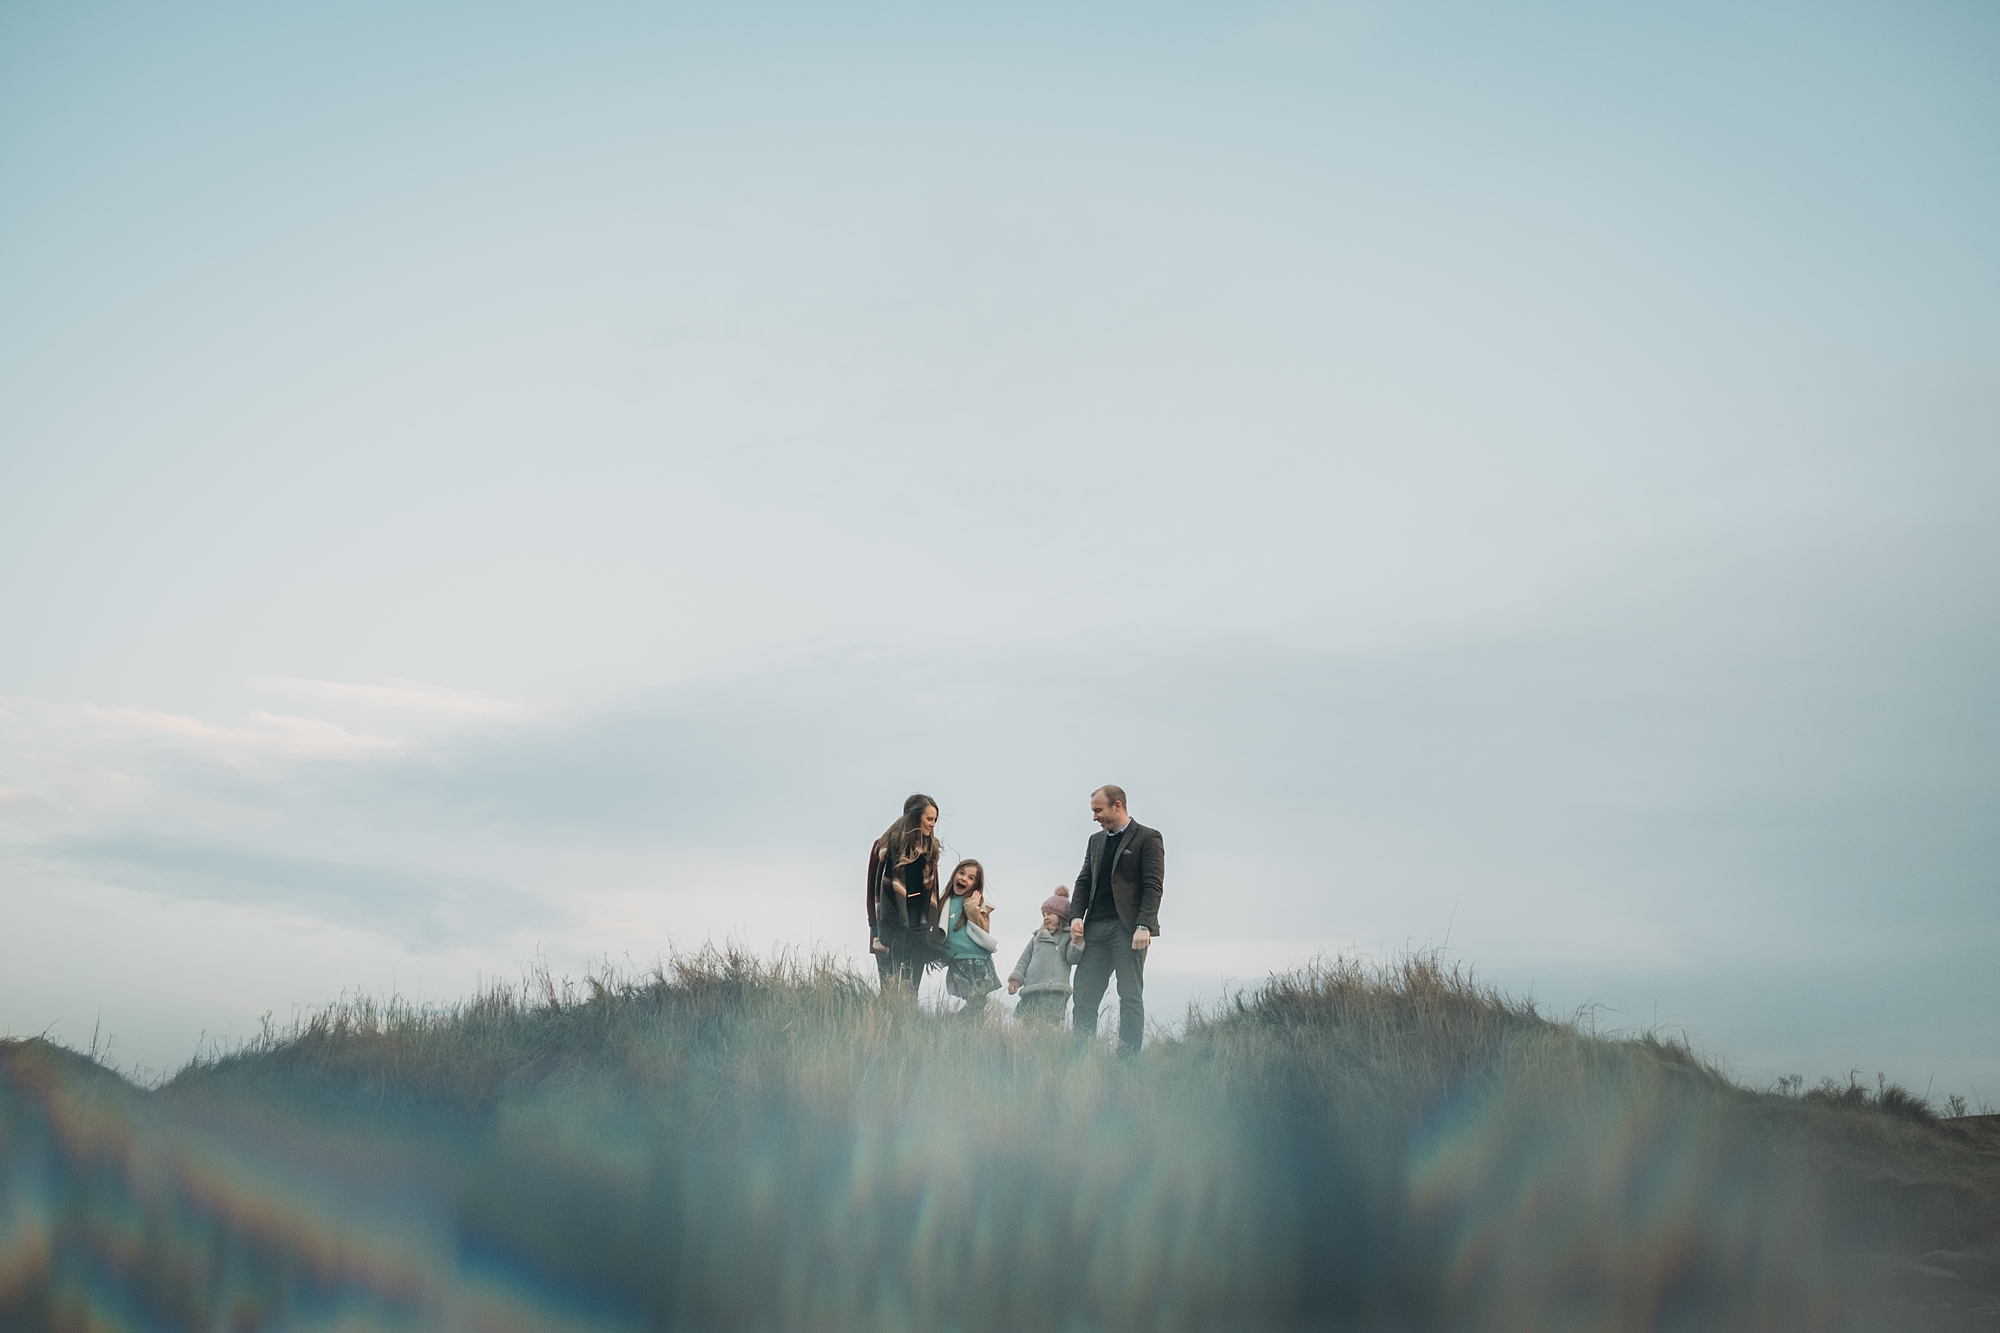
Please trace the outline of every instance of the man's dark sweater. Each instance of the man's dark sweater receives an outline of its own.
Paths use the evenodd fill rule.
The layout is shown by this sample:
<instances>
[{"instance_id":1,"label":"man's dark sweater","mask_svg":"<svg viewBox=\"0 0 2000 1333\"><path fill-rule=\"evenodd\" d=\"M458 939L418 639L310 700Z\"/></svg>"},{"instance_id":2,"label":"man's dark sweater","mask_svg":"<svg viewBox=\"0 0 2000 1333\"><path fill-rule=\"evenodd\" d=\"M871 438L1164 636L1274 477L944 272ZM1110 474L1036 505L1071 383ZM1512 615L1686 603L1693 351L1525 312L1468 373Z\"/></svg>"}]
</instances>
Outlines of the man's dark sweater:
<instances>
[{"instance_id":1,"label":"man's dark sweater","mask_svg":"<svg viewBox=\"0 0 2000 1333\"><path fill-rule=\"evenodd\" d=\"M1133 824L1129 821L1116 835L1108 833L1105 847L1093 877L1090 901L1085 913L1086 923L1106 920L1116 922L1120 920L1111 886L1112 870L1124 840Z\"/></svg>"}]
</instances>

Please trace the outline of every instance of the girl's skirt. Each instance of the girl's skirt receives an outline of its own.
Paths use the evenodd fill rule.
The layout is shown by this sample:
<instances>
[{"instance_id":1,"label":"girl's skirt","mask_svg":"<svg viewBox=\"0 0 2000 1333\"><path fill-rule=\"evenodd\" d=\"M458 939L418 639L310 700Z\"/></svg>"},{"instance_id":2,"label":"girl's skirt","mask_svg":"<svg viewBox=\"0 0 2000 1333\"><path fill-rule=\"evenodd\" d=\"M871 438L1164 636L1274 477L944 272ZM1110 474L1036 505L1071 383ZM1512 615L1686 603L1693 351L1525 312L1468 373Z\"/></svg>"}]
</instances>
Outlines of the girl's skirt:
<instances>
[{"instance_id":1,"label":"girl's skirt","mask_svg":"<svg viewBox=\"0 0 2000 1333\"><path fill-rule=\"evenodd\" d=\"M947 962L946 988L951 995L966 999L986 995L1001 988L1001 983L990 957L968 958L952 957Z\"/></svg>"}]
</instances>

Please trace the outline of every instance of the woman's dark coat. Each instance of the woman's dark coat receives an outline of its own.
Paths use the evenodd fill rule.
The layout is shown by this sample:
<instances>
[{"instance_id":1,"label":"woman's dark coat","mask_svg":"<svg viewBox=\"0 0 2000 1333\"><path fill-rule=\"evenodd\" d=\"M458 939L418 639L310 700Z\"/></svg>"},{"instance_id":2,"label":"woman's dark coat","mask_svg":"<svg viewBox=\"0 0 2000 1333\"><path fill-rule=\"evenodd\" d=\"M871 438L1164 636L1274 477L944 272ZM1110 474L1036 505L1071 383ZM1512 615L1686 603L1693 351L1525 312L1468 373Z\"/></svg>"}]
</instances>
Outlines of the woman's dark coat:
<instances>
[{"instance_id":1,"label":"woman's dark coat","mask_svg":"<svg viewBox=\"0 0 2000 1333\"><path fill-rule=\"evenodd\" d=\"M886 937L881 933L877 910L878 898L885 893L893 897L894 890L887 882L887 876L894 873L897 867L887 866L883 839L878 838L871 848L868 866L866 908L871 939ZM938 851L934 841L932 851L925 865L923 879L925 898L923 919L920 928L937 927L940 921L944 902L939 891Z\"/></svg>"}]
</instances>

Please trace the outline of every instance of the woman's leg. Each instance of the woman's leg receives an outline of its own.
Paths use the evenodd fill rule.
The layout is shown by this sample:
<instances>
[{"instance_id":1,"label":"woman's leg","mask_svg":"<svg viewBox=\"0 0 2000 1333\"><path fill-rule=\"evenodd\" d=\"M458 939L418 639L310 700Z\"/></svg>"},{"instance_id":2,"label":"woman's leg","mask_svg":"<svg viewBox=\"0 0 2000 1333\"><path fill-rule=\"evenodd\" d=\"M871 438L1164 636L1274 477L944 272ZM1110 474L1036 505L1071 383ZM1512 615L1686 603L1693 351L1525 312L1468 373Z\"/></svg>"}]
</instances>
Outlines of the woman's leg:
<instances>
[{"instance_id":1,"label":"woman's leg","mask_svg":"<svg viewBox=\"0 0 2000 1333\"><path fill-rule=\"evenodd\" d=\"M884 993L894 990L907 996L914 1002L921 982L922 966L907 932L885 932L885 938L890 950L883 978Z\"/></svg>"}]
</instances>

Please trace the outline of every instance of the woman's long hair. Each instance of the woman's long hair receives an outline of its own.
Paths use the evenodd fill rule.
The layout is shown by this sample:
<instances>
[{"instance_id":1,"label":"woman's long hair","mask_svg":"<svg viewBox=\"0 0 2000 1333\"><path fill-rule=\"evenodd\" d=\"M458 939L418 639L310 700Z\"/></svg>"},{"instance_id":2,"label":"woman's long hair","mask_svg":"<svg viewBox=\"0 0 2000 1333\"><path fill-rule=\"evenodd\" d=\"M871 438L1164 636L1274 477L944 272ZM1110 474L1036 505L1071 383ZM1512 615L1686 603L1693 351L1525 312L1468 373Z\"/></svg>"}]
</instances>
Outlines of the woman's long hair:
<instances>
[{"instance_id":1,"label":"woman's long hair","mask_svg":"<svg viewBox=\"0 0 2000 1333\"><path fill-rule=\"evenodd\" d=\"M889 826L882 838L885 864L890 867L900 867L922 859L936 860L938 848L935 836L926 837L921 830L922 818L925 811L936 807L937 803L925 794L912 794L904 803L902 815Z\"/></svg>"}]
</instances>

